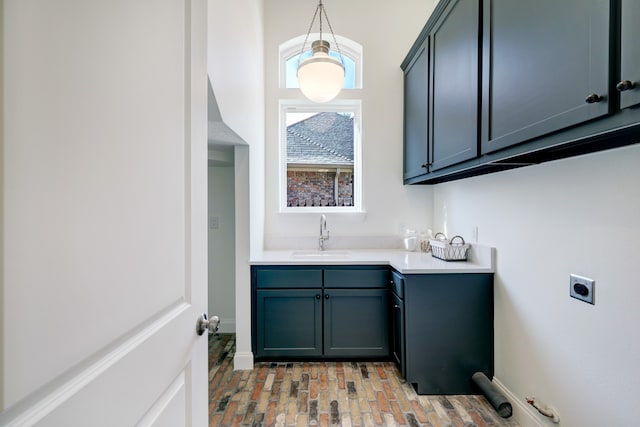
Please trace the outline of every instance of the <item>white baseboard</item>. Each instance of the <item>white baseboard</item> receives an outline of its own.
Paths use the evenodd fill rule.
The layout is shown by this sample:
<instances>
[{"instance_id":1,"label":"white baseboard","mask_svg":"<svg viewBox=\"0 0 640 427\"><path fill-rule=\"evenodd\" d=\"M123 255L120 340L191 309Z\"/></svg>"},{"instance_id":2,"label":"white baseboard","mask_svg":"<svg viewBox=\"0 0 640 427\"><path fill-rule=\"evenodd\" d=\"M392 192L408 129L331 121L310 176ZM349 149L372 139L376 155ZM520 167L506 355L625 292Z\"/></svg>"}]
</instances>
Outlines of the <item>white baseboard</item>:
<instances>
[{"instance_id":1,"label":"white baseboard","mask_svg":"<svg viewBox=\"0 0 640 427\"><path fill-rule=\"evenodd\" d=\"M254 360L252 352L236 352L234 358L234 370L252 370L254 365Z\"/></svg>"},{"instance_id":2,"label":"white baseboard","mask_svg":"<svg viewBox=\"0 0 640 427\"><path fill-rule=\"evenodd\" d=\"M551 425L557 425L552 423L543 422L535 409L530 406L523 398L521 400L508 389L494 376L493 383L505 396L512 405L513 413L512 417L516 420L521 427L548 427Z\"/></svg>"}]
</instances>

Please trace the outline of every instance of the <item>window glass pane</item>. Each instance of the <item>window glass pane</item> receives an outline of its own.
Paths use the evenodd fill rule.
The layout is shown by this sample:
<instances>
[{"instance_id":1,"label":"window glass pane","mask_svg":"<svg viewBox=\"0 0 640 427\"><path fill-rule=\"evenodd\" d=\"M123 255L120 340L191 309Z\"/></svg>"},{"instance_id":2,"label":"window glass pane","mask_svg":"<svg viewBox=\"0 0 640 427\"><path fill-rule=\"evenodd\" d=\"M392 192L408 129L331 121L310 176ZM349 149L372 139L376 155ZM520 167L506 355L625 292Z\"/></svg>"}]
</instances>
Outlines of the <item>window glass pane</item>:
<instances>
[{"instance_id":1,"label":"window glass pane","mask_svg":"<svg viewBox=\"0 0 640 427\"><path fill-rule=\"evenodd\" d=\"M312 51L308 51L303 53L295 55L286 61L286 88L298 88L297 74L297 70L299 62L298 57L301 60L311 57ZM355 61L343 54L342 56L345 69L345 78L343 88L347 89L351 89L355 88ZM329 51L330 56L340 60L340 56L338 52L334 51Z\"/></svg>"},{"instance_id":2,"label":"window glass pane","mask_svg":"<svg viewBox=\"0 0 640 427\"><path fill-rule=\"evenodd\" d=\"M354 112L334 111L300 113L296 112L286 112L286 169L287 183L286 206L294 208L329 206L354 206Z\"/></svg>"}]
</instances>

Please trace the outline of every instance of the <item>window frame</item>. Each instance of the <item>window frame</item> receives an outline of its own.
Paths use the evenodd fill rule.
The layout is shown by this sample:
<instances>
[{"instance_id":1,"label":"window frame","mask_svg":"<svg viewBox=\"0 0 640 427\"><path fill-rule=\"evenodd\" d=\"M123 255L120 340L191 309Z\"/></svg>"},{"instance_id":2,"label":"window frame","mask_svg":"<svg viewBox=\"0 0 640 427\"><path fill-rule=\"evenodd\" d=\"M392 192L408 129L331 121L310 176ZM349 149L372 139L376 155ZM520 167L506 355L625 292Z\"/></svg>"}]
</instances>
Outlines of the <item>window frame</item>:
<instances>
[{"instance_id":1,"label":"window frame","mask_svg":"<svg viewBox=\"0 0 640 427\"><path fill-rule=\"evenodd\" d=\"M307 100L295 99L281 100L279 102L279 197L278 204L280 213L363 213L362 194L363 187L362 172L362 102L358 99L335 100L327 103L319 104ZM338 112L352 112L354 116L354 139L353 192L353 206L341 206L293 207L287 206L287 131L286 116L288 112L305 113Z\"/></svg>"}]
</instances>

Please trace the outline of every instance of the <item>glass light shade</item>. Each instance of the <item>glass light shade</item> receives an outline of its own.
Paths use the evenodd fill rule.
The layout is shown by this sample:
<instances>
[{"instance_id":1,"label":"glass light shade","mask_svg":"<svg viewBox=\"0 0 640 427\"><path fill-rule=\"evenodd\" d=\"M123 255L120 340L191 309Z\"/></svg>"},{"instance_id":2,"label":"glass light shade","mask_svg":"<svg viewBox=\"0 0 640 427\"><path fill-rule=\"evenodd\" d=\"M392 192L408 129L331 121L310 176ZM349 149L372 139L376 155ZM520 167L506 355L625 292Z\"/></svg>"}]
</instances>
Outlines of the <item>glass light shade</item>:
<instances>
[{"instance_id":1,"label":"glass light shade","mask_svg":"<svg viewBox=\"0 0 640 427\"><path fill-rule=\"evenodd\" d=\"M300 63L297 74L298 78L299 87L305 97L312 101L320 103L327 102L335 98L342 89L345 75L344 67L340 61L328 55L328 48L329 44L325 41L317 41L313 43L313 53L312 57L305 60Z\"/></svg>"}]
</instances>

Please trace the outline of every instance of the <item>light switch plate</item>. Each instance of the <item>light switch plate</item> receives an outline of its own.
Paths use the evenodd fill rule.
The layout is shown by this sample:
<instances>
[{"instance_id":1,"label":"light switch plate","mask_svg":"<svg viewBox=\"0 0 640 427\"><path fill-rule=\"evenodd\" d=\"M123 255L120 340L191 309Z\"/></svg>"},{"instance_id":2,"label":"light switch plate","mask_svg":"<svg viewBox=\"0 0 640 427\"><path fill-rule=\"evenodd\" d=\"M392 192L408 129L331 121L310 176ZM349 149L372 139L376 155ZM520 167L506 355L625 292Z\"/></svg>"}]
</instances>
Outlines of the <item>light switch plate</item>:
<instances>
[{"instance_id":1,"label":"light switch plate","mask_svg":"<svg viewBox=\"0 0 640 427\"><path fill-rule=\"evenodd\" d=\"M209 219L209 229L213 230L218 229L219 229L219 217L217 216L210 216Z\"/></svg>"}]
</instances>

